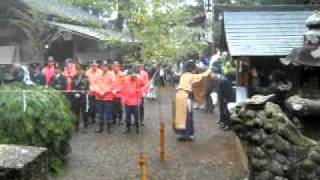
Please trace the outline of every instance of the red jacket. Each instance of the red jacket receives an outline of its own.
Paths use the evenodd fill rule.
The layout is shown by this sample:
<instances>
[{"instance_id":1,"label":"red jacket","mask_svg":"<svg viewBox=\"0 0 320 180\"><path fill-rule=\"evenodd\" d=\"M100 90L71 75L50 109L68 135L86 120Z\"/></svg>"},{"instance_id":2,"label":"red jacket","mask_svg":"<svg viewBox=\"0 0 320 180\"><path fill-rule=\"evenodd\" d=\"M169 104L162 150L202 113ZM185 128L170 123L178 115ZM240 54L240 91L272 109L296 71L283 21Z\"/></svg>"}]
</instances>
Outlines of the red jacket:
<instances>
[{"instance_id":1,"label":"red jacket","mask_svg":"<svg viewBox=\"0 0 320 180\"><path fill-rule=\"evenodd\" d=\"M49 65L45 66L42 70L42 74L43 73L45 77L46 83L47 86L51 86L51 82L56 73L56 69L54 65Z\"/></svg>"},{"instance_id":2,"label":"red jacket","mask_svg":"<svg viewBox=\"0 0 320 180\"><path fill-rule=\"evenodd\" d=\"M123 87L124 89L125 78L125 74L123 72L119 71L114 71L115 77L114 84L114 88L115 96L116 98L120 98L122 97Z\"/></svg>"},{"instance_id":3,"label":"red jacket","mask_svg":"<svg viewBox=\"0 0 320 180\"><path fill-rule=\"evenodd\" d=\"M95 96L95 89L97 89L97 80L103 75L103 71L99 68L95 67L97 68L90 67L92 68L90 68L85 72L87 73L85 73L88 78L89 82L89 91L88 95L91 96Z\"/></svg>"},{"instance_id":4,"label":"red jacket","mask_svg":"<svg viewBox=\"0 0 320 180\"><path fill-rule=\"evenodd\" d=\"M132 79L132 76L127 76L125 80L124 87L122 93L122 101L124 105L131 106L136 106L141 105L141 101L143 96L143 92L144 82L138 75L136 79Z\"/></svg>"},{"instance_id":5,"label":"red jacket","mask_svg":"<svg viewBox=\"0 0 320 180\"><path fill-rule=\"evenodd\" d=\"M97 100L101 100L112 101L114 98L114 76L113 72L109 71L107 72L99 78L96 79L96 83L97 83L94 90L95 91L95 95Z\"/></svg>"},{"instance_id":6,"label":"red jacket","mask_svg":"<svg viewBox=\"0 0 320 180\"><path fill-rule=\"evenodd\" d=\"M68 92L73 90L72 82L73 78L77 75L77 69L76 64L72 63L69 64L65 67L64 68L62 74L66 78L67 82L66 87L66 91L68 91Z\"/></svg>"},{"instance_id":7,"label":"red jacket","mask_svg":"<svg viewBox=\"0 0 320 180\"><path fill-rule=\"evenodd\" d=\"M143 89L143 96L146 96L148 94L149 90L149 78L148 74L145 70L141 69L139 73L140 78L143 80L144 85L142 91Z\"/></svg>"}]
</instances>

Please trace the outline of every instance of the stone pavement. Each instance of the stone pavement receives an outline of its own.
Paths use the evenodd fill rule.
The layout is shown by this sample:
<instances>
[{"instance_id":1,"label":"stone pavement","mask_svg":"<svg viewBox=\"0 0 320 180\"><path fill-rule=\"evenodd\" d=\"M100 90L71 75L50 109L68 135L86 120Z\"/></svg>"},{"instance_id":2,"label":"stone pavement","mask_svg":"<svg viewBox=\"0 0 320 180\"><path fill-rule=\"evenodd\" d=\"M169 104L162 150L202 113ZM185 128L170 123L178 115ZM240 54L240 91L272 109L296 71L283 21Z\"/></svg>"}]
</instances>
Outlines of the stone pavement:
<instances>
[{"instance_id":1,"label":"stone pavement","mask_svg":"<svg viewBox=\"0 0 320 180\"><path fill-rule=\"evenodd\" d=\"M143 152L148 156L148 160L150 180L237 180L243 179L244 171L236 147L234 136L232 132L225 132L219 129L215 123L217 120L217 113L213 114L206 114L196 110L195 117L195 132L196 140L193 142L180 142L175 139L175 135L171 128L171 102L174 97L174 90L169 88L163 88L161 91L161 97L162 119L166 125L166 141L167 159L164 163L159 161L159 102L155 101L147 101L145 107L145 126L143 134L137 134L133 132L130 134L121 134L121 128L117 125L112 128L112 134L105 133L99 134L95 134L93 124L89 129L89 133L75 133L72 140L72 152L69 156L68 164L65 173L62 177L56 178L59 180L128 180L137 179L139 172L137 161L140 153Z\"/></svg>"}]
</instances>

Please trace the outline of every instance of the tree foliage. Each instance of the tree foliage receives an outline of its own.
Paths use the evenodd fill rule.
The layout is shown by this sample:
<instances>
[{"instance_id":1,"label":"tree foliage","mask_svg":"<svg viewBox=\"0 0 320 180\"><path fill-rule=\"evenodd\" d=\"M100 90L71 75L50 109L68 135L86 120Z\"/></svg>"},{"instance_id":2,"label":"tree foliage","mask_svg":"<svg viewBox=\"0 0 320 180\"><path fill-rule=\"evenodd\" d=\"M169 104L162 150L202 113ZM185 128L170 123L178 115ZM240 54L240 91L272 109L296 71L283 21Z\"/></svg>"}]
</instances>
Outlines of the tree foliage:
<instances>
[{"instance_id":1,"label":"tree foliage","mask_svg":"<svg viewBox=\"0 0 320 180\"><path fill-rule=\"evenodd\" d=\"M235 2L242 5L275 5L295 4L308 4L312 2L312 0L236 0ZM229 4L232 2L229 0L217 0L217 3L222 4Z\"/></svg>"},{"instance_id":2,"label":"tree foliage","mask_svg":"<svg viewBox=\"0 0 320 180\"><path fill-rule=\"evenodd\" d=\"M43 37L46 33L45 22L45 16L42 14L38 12L32 10L28 8L23 4L15 1L7 0L3 0L5 1L1 2L0 11L3 13L0 13L0 25L3 25L5 27L13 27L19 31L20 35L24 36L31 40L33 48L36 50L43 52L43 49L44 45L42 41Z\"/></svg>"},{"instance_id":3,"label":"tree foliage","mask_svg":"<svg viewBox=\"0 0 320 180\"><path fill-rule=\"evenodd\" d=\"M146 5L145 1L140 1L140 3L135 2L135 4L139 4L138 9L133 10L130 24L132 25L131 30L132 36L143 42L142 44L141 59L146 60L156 59L159 60L167 59L169 60L181 58L183 56L197 54L206 46L199 38L200 35L199 28L191 27L188 25L192 19L192 12L189 7L179 7L177 1L167 1L164 3L160 0L152 1L151 7Z\"/></svg>"},{"instance_id":4,"label":"tree foliage","mask_svg":"<svg viewBox=\"0 0 320 180\"><path fill-rule=\"evenodd\" d=\"M85 10L91 14L96 15L101 17L105 17L109 15L110 15L110 13L116 9L117 5L117 1L113 0L108 1L104 0L65 0L63 1L70 5L75 5L80 7L84 10Z\"/></svg>"},{"instance_id":5,"label":"tree foliage","mask_svg":"<svg viewBox=\"0 0 320 180\"><path fill-rule=\"evenodd\" d=\"M101 0L63 0L69 3L83 7L83 9L96 12L93 14L111 14L115 11L117 11L118 17L115 23L116 27L121 30L126 31L130 34L132 41L137 43L134 45L126 45L122 44L121 47L124 47L128 57L132 60L157 60L164 59L173 60L189 54L198 54L207 46L199 38L201 34L199 28L190 27L189 24L195 14L201 12L202 8L192 8L185 6L181 6L181 1L177 0L155 0L151 1L141 0L112 0L108 1L108 4ZM135 52L138 49L139 53Z\"/></svg>"},{"instance_id":6,"label":"tree foliage","mask_svg":"<svg viewBox=\"0 0 320 180\"><path fill-rule=\"evenodd\" d=\"M0 86L0 90L2 94L0 97L0 112L1 116L0 121L0 143L5 144L15 144L28 145L48 148L49 156L49 168L51 173L56 174L60 174L63 169L66 154L70 151L69 141L73 128L75 118L73 114L70 110L69 105L67 101L62 94L54 90L50 91L44 87L28 86L17 84ZM29 91L23 94L22 90Z\"/></svg>"}]
</instances>

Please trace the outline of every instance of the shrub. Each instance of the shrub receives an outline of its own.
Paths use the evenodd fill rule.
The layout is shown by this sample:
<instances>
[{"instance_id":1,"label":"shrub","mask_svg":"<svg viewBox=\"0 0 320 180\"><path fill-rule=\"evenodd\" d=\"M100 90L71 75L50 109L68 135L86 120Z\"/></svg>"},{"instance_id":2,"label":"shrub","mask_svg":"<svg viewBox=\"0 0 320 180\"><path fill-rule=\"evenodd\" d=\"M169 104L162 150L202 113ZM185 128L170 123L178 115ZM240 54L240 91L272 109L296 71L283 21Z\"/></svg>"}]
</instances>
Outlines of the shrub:
<instances>
[{"instance_id":1,"label":"shrub","mask_svg":"<svg viewBox=\"0 0 320 180\"><path fill-rule=\"evenodd\" d=\"M0 86L0 143L7 144L17 144L44 147L48 148L49 158L49 169L51 174L55 175L62 174L66 156L71 150L69 143L74 125L75 117L73 113L71 112L69 103L66 99L60 92L42 87L36 86L30 86L19 84L12 84Z\"/></svg>"}]
</instances>

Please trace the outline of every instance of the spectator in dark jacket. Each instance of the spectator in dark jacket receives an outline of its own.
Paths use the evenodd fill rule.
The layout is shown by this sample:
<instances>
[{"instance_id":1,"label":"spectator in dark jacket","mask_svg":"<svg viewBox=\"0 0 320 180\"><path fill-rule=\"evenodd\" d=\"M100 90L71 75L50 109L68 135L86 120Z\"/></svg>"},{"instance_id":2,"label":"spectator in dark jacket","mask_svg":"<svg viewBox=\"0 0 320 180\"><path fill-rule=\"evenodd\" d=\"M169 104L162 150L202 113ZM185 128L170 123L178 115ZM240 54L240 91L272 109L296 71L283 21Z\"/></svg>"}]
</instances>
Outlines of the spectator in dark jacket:
<instances>
[{"instance_id":1,"label":"spectator in dark jacket","mask_svg":"<svg viewBox=\"0 0 320 180\"><path fill-rule=\"evenodd\" d=\"M16 63L12 65L12 67L11 72L14 77L14 82L23 82L24 80L24 74L25 74L23 70L21 65Z\"/></svg>"},{"instance_id":2,"label":"spectator in dark jacket","mask_svg":"<svg viewBox=\"0 0 320 180\"><path fill-rule=\"evenodd\" d=\"M45 85L46 82L44 74L42 73L40 68L39 64L32 64L31 67L32 71L31 76L31 81L36 84L39 85Z\"/></svg>"},{"instance_id":3,"label":"spectator in dark jacket","mask_svg":"<svg viewBox=\"0 0 320 180\"><path fill-rule=\"evenodd\" d=\"M80 114L82 114L83 120L83 125L84 127L83 132L87 132L88 125L88 121L89 113L88 114L89 106L89 101L88 97L87 92L89 89L89 83L88 79L85 74L86 66L82 65L79 65L78 73L73 79L72 83L72 87L77 91L72 95L74 95L72 104L72 108L74 112L77 117L76 126L76 131L80 130L79 129L80 123Z\"/></svg>"},{"instance_id":4,"label":"spectator in dark jacket","mask_svg":"<svg viewBox=\"0 0 320 180\"><path fill-rule=\"evenodd\" d=\"M214 105L212 101L211 94L212 93L215 91L216 87L216 83L214 81L210 80L209 80L206 88L205 95L205 105L206 105L205 109L205 113L213 113L214 111Z\"/></svg>"},{"instance_id":5,"label":"spectator in dark jacket","mask_svg":"<svg viewBox=\"0 0 320 180\"><path fill-rule=\"evenodd\" d=\"M52 80L51 85L52 88L57 90L61 90L65 91L66 87L66 78L62 75L61 70L62 69L57 68L56 70L56 74L54 76Z\"/></svg>"},{"instance_id":6,"label":"spectator in dark jacket","mask_svg":"<svg viewBox=\"0 0 320 180\"><path fill-rule=\"evenodd\" d=\"M228 103L233 101L235 96L234 90L233 90L231 81L227 79L224 75L220 74L215 75L217 76L213 76L213 79L216 81L217 85L218 98L219 102L220 114L220 119L218 123L225 131L230 130L230 123L229 116L229 112L227 107Z\"/></svg>"}]
</instances>

